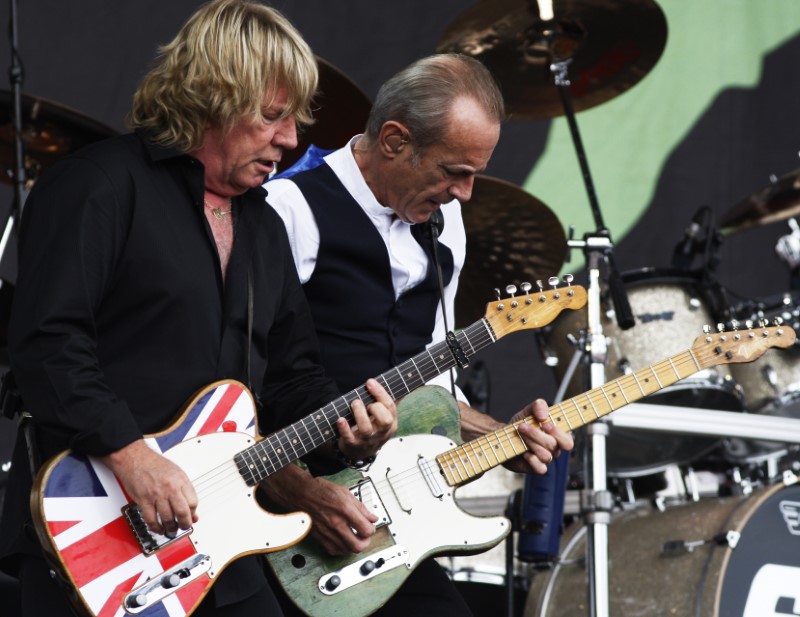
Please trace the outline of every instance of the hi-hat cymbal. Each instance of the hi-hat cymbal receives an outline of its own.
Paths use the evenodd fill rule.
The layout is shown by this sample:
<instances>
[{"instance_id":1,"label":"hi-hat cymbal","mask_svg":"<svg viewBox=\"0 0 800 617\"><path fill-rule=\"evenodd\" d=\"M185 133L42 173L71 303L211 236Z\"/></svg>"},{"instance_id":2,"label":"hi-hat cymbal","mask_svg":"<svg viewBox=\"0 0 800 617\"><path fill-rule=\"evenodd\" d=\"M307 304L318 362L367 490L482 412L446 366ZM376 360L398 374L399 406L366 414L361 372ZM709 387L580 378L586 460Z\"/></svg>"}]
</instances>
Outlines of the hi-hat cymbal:
<instances>
[{"instance_id":1,"label":"hi-hat cymbal","mask_svg":"<svg viewBox=\"0 0 800 617\"><path fill-rule=\"evenodd\" d=\"M21 98L22 139L25 156L26 181L35 181L41 172L63 156L88 144L118 134L113 129L65 106L40 97L23 94ZM0 91L0 160L4 173L0 174L0 181L8 183L13 181L16 166L15 155L15 133L13 123L13 97L10 91Z\"/></svg>"},{"instance_id":2,"label":"hi-hat cymbal","mask_svg":"<svg viewBox=\"0 0 800 617\"><path fill-rule=\"evenodd\" d=\"M456 298L456 323L462 327L484 316L486 304L494 299L493 290L497 288L503 290L511 283L519 287L522 282L546 281L549 277L557 275L566 258L567 244L563 228L555 214L543 203L522 189L508 182L487 176L476 176L471 200L461 206L467 238L467 254Z\"/></svg>"},{"instance_id":3,"label":"hi-hat cymbal","mask_svg":"<svg viewBox=\"0 0 800 617\"><path fill-rule=\"evenodd\" d=\"M654 0L552 0L553 20L541 21L536 0L483 0L464 13L450 25L437 46L438 52L459 52L479 59L491 70L501 87L508 111L514 119L539 119L559 116L565 113L550 67L553 61L571 59L568 65L569 90L574 111L580 111L602 103L633 87L653 68L665 47L667 34L666 18Z\"/></svg>"},{"instance_id":4,"label":"hi-hat cymbal","mask_svg":"<svg viewBox=\"0 0 800 617\"><path fill-rule=\"evenodd\" d=\"M779 178L775 178L768 187L748 197L737 204L721 219L720 226L725 233L735 233L756 226L764 225L785 220L800 215L800 168Z\"/></svg>"},{"instance_id":5,"label":"hi-hat cymbal","mask_svg":"<svg viewBox=\"0 0 800 617\"><path fill-rule=\"evenodd\" d=\"M337 149L345 145L350 138L364 130L371 107L371 102L358 86L338 69L323 59L317 57L319 72L319 88L313 104L315 123L298 134L298 146L293 150L284 152L280 165L281 170L287 169L298 160L311 144L321 149L328 150Z\"/></svg>"}]
</instances>

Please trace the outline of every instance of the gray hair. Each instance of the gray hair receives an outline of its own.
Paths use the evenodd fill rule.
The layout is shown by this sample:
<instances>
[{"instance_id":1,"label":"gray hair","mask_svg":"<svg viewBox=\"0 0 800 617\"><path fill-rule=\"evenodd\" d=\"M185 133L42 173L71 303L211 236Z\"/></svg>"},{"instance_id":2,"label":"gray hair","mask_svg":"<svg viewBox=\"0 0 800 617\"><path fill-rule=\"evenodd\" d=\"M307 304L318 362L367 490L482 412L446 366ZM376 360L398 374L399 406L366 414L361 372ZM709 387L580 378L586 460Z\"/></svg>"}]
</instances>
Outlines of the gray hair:
<instances>
[{"instance_id":1,"label":"gray hair","mask_svg":"<svg viewBox=\"0 0 800 617\"><path fill-rule=\"evenodd\" d=\"M502 95L496 82L487 68L476 59L460 54L451 53L434 55L418 60L389 79L380 89L367 122L366 135L371 142L376 140L383 125L388 121L400 122L408 128L415 146L421 149L441 140L446 130L452 101L464 97L471 98L480 104L488 116L500 123L505 120L505 110Z\"/></svg>"}]
</instances>

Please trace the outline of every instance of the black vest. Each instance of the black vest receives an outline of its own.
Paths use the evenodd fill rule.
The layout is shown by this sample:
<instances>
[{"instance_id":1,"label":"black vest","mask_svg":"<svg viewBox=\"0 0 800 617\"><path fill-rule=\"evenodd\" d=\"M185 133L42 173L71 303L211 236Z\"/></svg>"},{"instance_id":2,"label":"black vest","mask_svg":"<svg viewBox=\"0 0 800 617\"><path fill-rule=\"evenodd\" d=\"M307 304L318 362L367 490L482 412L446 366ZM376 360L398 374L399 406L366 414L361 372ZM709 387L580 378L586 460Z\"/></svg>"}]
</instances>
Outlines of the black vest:
<instances>
[{"instance_id":1,"label":"black vest","mask_svg":"<svg viewBox=\"0 0 800 617\"><path fill-rule=\"evenodd\" d=\"M371 220L345 188L330 167L324 164L300 173L292 178L306 198L315 217L320 236L319 252L313 275L304 286L318 334L324 368L344 392L363 384L366 379L381 374L423 350L431 340L439 297L439 287L433 257L429 225L412 225L412 234L428 256L428 267L425 280L395 300L389 256L383 240ZM452 252L439 241L438 251L445 287L450 281L454 272Z\"/></svg>"}]
</instances>

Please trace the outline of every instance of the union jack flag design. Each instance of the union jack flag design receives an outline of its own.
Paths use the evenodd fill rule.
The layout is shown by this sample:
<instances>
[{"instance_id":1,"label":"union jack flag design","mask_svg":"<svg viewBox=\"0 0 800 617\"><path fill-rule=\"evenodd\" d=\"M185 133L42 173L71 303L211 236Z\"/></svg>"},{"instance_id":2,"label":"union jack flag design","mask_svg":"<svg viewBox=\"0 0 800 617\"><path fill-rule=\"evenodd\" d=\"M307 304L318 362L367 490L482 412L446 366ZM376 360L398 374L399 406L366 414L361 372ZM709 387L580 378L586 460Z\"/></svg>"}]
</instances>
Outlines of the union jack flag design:
<instances>
[{"instance_id":1,"label":"union jack flag design","mask_svg":"<svg viewBox=\"0 0 800 617\"><path fill-rule=\"evenodd\" d=\"M148 556L144 554L121 511L130 502L119 481L102 463L92 457L67 453L50 468L41 495L41 510L50 542L87 610L97 617L120 617L127 614L121 601L126 593L181 563L197 552L187 534ZM146 438L149 447L162 454L182 441L218 431L232 431L255 436L256 428L253 402L249 391L239 382L225 381L209 385L190 402L177 424L167 432ZM186 617L206 593L212 582L207 574L137 614L149 617Z\"/></svg>"}]
</instances>

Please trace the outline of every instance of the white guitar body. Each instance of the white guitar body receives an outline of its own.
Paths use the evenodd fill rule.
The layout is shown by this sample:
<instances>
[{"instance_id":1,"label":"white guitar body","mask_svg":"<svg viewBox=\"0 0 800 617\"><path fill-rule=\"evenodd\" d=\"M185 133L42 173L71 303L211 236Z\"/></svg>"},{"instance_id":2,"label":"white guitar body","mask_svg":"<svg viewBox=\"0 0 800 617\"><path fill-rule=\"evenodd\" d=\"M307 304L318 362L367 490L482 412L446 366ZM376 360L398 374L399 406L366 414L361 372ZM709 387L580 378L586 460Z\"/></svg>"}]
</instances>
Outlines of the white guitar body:
<instances>
[{"instance_id":1,"label":"white guitar body","mask_svg":"<svg viewBox=\"0 0 800 617\"><path fill-rule=\"evenodd\" d=\"M447 485L439 471L434 457L455 447L456 443L445 437L427 434L394 438L385 444L364 476L372 480L379 492L384 507L391 521L388 526L396 542L407 550L405 566L413 569L424 559L435 554L480 551L501 541L510 531L510 522L503 516L480 517L467 513L458 506L455 500L455 488ZM377 507L374 503L364 499L366 506Z\"/></svg>"},{"instance_id":2,"label":"white guitar body","mask_svg":"<svg viewBox=\"0 0 800 617\"><path fill-rule=\"evenodd\" d=\"M198 521L192 528L190 538L197 552L211 557L210 577L215 578L222 568L234 559L249 553L262 553L268 550L278 550L298 542L311 530L311 519L306 513L298 512L282 515L273 514L261 508L256 502L254 488L247 485L233 462L234 456L254 443L253 438L243 433L219 432L204 435L180 443L166 452L165 456L180 466L190 478L195 478L195 488L199 498L197 510Z\"/></svg>"}]
</instances>

